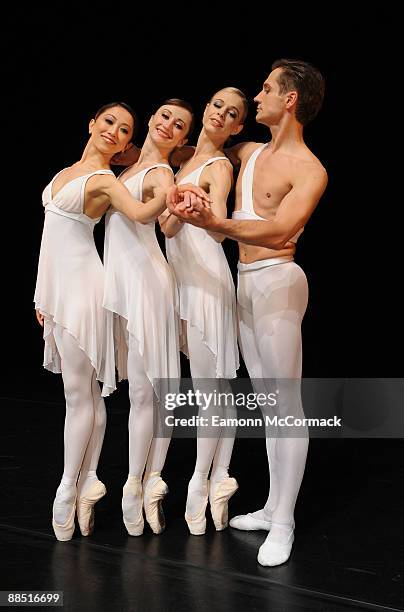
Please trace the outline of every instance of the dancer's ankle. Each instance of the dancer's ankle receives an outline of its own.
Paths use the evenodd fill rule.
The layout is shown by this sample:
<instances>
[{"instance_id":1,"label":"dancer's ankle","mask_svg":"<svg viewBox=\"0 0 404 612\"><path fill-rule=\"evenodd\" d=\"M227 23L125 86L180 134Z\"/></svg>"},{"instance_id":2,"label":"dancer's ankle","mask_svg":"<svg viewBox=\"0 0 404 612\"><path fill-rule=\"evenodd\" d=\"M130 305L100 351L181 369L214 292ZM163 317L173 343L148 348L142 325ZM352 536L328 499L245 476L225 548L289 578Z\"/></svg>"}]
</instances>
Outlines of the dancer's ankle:
<instances>
[{"instance_id":1,"label":"dancer's ankle","mask_svg":"<svg viewBox=\"0 0 404 612\"><path fill-rule=\"evenodd\" d=\"M272 518L272 515L265 507L261 509L250 513L252 517L262 521L271 522Z\"/></svg>"},{"instance_id":2,"label":"dancer's ankle","mask_svg":"<svg viewBox=\"0 0 404 612\"><path fill-rule=\"evenodd\" d=\"M189 487L193 489L194 490L204 490L207 485L208 476L208 472L203 472L197 471L195 470L189 482Z\"/></svg>"},{"instance_id":3,"label":"dancer's ankle","mask_svg":"<svg viewBox=\"0 0 404 612\"><path fill-rule=\"evenodd\" d=\"M77 486L78 491L78 495L81 497L90 487L93 483L98 481L97 474L95 470L91 470L84 472L80 472L80 474Z\"/></svg>"},{"instance_id":4,"label":"dancer's ankle","mask_svg":"<svg viewBox=\"0 0 404 612\"><path fill-rule=\"evenodd\" d=\"M215 483L228 479L229 477L228 469L221 466L217 466L219 467L213 467L212 470L211 477L210 479L212 483Z\"/></svg>"},{"instance_id":5,"label":"dancer's ankle","mask_svg":"<svg viewBox=\"0 0 404 612\"><path fill-rule=\"evenodd\" d=\"M157 471L154 471L150 472L145 472L143 479L143 485L147 487L149 487L153 486L155 482L159 480L161 477L161 472Z\"/></svg>"}]
</instances>

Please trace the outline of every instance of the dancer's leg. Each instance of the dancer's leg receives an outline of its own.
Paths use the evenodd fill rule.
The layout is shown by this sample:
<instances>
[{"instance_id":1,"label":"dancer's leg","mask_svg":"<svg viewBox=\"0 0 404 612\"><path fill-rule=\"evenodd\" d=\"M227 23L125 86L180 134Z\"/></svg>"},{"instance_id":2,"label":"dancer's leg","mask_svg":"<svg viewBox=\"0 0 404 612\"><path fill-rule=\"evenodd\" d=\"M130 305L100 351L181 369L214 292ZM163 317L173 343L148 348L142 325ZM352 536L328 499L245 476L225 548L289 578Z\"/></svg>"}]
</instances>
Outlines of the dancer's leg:
<instances>
[{"instance_id":1,"label":"dancer's leg","mask_svg":"<svg viewBox=\"0 0 404 612\"><path fill-rule=\"evenodd\" d=\"M207 481L209 472L218 443L220 428L204 427L199 427L197 441L197 458L194 473L189 483L186 510L187 515L191 517L195 516L207 499ZM201 332L195 327L187 325L187 339L191 374L195 390L199 390L203 393L213 393L218 391L218 382L216 378L216 363L214 355L203 341ZM218 413L219 407L212 402L211 407L206 410L204 405L199 406L199 415L210 419L212 415ZM210 437L201 437L205 434Z\"/></svg>"},{"instance_id":2,"label":"dancer's leg","mask_svg":"<svg viewBox=\"0 0 404 612\"><path fill-rule=\"evenodd\" d=\"M98 480L96 472L103 443L106 426L106 412L104 400L101 396L100 386L96 379L96 375L94 371L92 379L92 392L94 412L94 419L93 428L80 471L80 475L77 487L79 497L85 493L93 483Z\"/></svg>"},{"instance_id":3,"label":"dancer's leg","mask_svg":"<svg viewBox=\"0 0 404 612\"><path fill-rule=\"evenodd\" d=\"M139 351L139 345L135 338L129 333L128 338L128 358L127 365L129 385L130 410L129 419L129 473L122 503L125 520L132 525L142 513L142 496L130 491L140 491L138 484L141 480L152 440L153 432L153 387L146 374L143 361Z\"/></svg>"},{"instance_id":4,"label":"dancer's leg","mask_svg":"<svg viewBox=\"0 0 404 612\"><path fill-rule=\"evenodd\" d=\"M263 381L263 371L261 359L254 329L253 305L252 294L253 294L254 284L252 280L251 273L240 273L238 280L238 307L239 329L239 339L241 352L250 377L252 381L255 393L266 393L266 389ZM239 529L252 530L269 530L271 525L271 514L268 510L269 506L265 507L247 514L234 517L230 522L231 526ZM269 446L272 442L271 438L266 440L268 460L270 460ZM273 483L271 474L271 493Z\"/></svg>"},{"instance_id":5,"label":"dancer's leg","mask_svg":"<svg viewBox=\"0 0 404 612\"><path fill-rule=\"evenodd\" d=\"M264 381L268 381L267 392L273 392L276 387L280 388L276 408L263 407L263 413L280 417L290 415L300 418L304 417L300 394L300 384L302 357L301 332L301 324L306 308L308 295L306 278L302 270L292 262L254 272L253 318L254 332L262 365ZM270 468L271 484L270 493L264 511L272 520L271 532L260 551L261 562L274 565L288 559L293 538L294 520L294 508L304 472L308 446L308 431L301 428L295 437L285 438L283 432L270 430L267 439L268 460Z\"/></svg>"},{"instance_id":6,"label":"dancer's leg","mask_svg":"<svg viewBox=\"0 0 404 612\"><path fill-rule=\"evenodd\" d=\"M61 359L61 365L66 403L66 413L64 435L64 470L62 480L57 491L54 506L54 519L57 524L63 525L71 513L76 495L76 485L78 476L89 441L94 423L94 411L92 385L94 369L89 359L73 337L62 326L56 325L54 329L55 340Z\"/></svg>"}]
</instances>

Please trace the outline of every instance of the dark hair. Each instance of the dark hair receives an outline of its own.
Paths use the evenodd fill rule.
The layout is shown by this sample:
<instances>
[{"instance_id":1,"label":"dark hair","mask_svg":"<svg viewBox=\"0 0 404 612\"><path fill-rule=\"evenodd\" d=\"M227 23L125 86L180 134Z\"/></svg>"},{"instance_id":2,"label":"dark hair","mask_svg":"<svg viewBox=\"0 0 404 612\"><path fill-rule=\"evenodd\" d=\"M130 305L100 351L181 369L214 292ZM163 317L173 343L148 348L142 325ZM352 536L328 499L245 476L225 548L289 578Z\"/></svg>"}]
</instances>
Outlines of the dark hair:
<instances>
[{"instance_id":1,"label":"dark hair","mask_svg":"<svg viewBox=\"0 0 404 612\"><path fill-rule=\"evenodd\" d=\"M280 94L284 94L292 90L297 90L298 96L296 110L296 119L304 126L316 117L322 105L324 96L325 82L323 77L317 68L306 62L298 60L284 59L279 59L272 63L272 70L281 67L282 71L277 78Z\"/></svg>"},{"instance_id":2,"label":"dark hair","mask_svg":"<svg viewBox=\"0 0 404 612\"><path fill-rule=\"evenodd\" d=\"M106 104L99 108L95 115L95 121L103 113L109 109L116 107L121 107L125 109L132 117L134 125L133 126L133 132L130 141L132 141L135 135L137 128L138 124L138 120L135 112L127 103L123 102L112 102Z\"/></svg>"},{"instance_id":3,"label":"dark hair","mask_svg":"<svg viewBox=\"0 0 404 612\"><path fill-rule=\"evenodd\" d=\"M243 114L241 118L240 123L244 123L245 120L247 116L249 108L249 106L247 98L243 92L239 89L231 86L227 87L222 88L215 93L217 93L220 91L228 91L237 95L240 97L243 105ZM213 95L210 99L210 102L215 96Z\"/></svg>"},{"instance_id":4,"label":"dark hair","mask_svg":"<svg viewBox=\"0 0 404 612\"><path fill-rule=\"evenodd\" d=\"M170 98L165 100L160 104L156 107L156 111L163 106L166 105L178 106L178 107L186 109L191 115L191 120L189 128L186 135L188 139L191 134L194 127L194 111L192 105L186 101L182 99L178 98Z\"/></svg>"}]
</instances>

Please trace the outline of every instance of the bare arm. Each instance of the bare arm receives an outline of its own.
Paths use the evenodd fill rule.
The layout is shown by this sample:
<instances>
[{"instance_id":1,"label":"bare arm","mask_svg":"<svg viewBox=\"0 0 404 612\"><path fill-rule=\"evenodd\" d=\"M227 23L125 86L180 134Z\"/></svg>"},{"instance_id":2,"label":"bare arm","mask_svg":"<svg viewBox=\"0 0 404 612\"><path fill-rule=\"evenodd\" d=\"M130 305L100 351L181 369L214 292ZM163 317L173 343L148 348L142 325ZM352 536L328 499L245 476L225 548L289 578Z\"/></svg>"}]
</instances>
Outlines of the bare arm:
<instances>
[{"instance_id":1,"label":"bare arm","mask_svg":"<svg viewBox=\"0 0 404 612\"><path fill-rule=\"evenodd\" d=\"M221 219L226 219L227 215L227 198L232 186L232 177L233 173L232 168L228 162L220 160L208 167L209 172L208 176L209 190L209 194L212 200L211 209L214 215ZM206 231L218 242L222 242L225 238L224 234L208 230Z\"/></svg>"},{"instance_id":2,"label":"bare arm","mask_svg":"<svg viewBox=\"0 0 404 612\"><path fill-rule=\"evenodd\" d=\"M182 165L192 157L195 151L195 147L186 145L180 148L174 150L170 156L170 164L176 168Z\"/></svg>"},{"instance_id":3,"label":"bare arm","mask_svg":"<svg viewBox=\"0 0 404 612\"><path fill-rule=\"evenodd\" d=\"M260 143L250 142L242 142L224 150L225 154L233 165L235 167L241 164L243 158L246 153L250 154L253 149L260 145Z\"/></svg>"},{"instance_id":4,"label":"bare arm","mask_svg":"<svg viewBox=\"0 0 404 612\"><path fill-rule=\"evenodd\" d=\"M156 175L156 181L153 190L153 198L145 203L135 199L130 193L123 183L120 182L114 177L108 174L96 176L97 182L93 178L94 184L92 191L93 197L106 196L114 208L126 215L129 219L145 224L155 221L158 217L166 208L166 195L173 183L173 177L171 171L167 169L161 169ZM208 203L210 200L202 189L194 186L186 186L195 194Z\"/></svg>"},{"instance_id":5,"label":"bare arm","mask_svg":"<svg viewBox=\"0 0 404 612\"><path fill-rule=\"evenodd\" d=\"M146 224L155 220L163 211L166 207L166 193L172 183L172 173L168 170L164 170L157 175L156 180L156 186L153 192L154 197L145 203L133 198L126 186L111 175L99 175L91 191L94 197L99 197L106 196L114 208L125 215L131 220Z\"/></svg>"},{"instance_id":6,"label":"bare arm","mask_svg":"<svg viewBox=\"0 0 404 612\"><path fill-rule=\"evenodd\" d=\"M159 216L158 220L162 231L167 238L171 238L175 236L179 232L182 227L184 222L173 214L167 210Z\"/></svg>"},{"instance_id":7,"label":"bare arm","mask_svg":"<svg viewBox=\"0 0 404 612\"><path fill-rule=\"evenodd\" d=\"M130 148L129 148L123 153L119 153L113 156L111 160L111 164L114 165L125 166L127 167L132 165L138 161L140 154L141 149L132 144Z\"/></svg>"},{"instance_id":8,"label":"bare arm","mask_svg":"<svg viewBox=\"0 0 404 612\"><path fill-rule=\"evenodd\" d=\"M213 213L220 218L226 218L227 214L227 198L232 185L232 169L228 162L224 160L219 160L207 168L205 172L207 172L206 178L209 188L209 196L212 201L211 205ZM179 232L183 225L184 221L167 210L159 218L160 227L167 238L171 238ZM222 242L225 238L225 235L207 230L210 235L218 242ZM187 189L187 185L180 185L183 190ZM167 198L170 199L170 193Z\"/></svg>"},{"instance_id":9,"label":"bare arm","mask_svg":"<svg viewBox=\"0 0 404 612\"><path fill-rule=\"evenodd\" d=\"M221 233L225 236L237 241L244 243L278 250L283 249L286 244L307 221L310 217L318 203L326 187L327 181L327 175L324 169L317 168L310 173L302 172L297 178L291 190L283 199L273 219L266 221L256 220L258 221L221 219L215 215L210 208L204 206L196 205L193 212L187 212L181 204L172 207L172 212L179 215L182 219L200 227Z\"/></svg>"}]
</instances>

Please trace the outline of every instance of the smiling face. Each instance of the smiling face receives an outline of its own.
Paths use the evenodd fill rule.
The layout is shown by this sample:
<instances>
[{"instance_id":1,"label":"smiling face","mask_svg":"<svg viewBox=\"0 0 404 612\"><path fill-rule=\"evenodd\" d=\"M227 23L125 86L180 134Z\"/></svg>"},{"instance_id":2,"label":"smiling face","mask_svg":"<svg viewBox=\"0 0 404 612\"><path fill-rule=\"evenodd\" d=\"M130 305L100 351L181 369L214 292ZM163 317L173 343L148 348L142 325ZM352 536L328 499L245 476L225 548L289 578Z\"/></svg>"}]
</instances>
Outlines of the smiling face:
<instances>
[{"instance_id":1,"label":"smiling face","mask_svg":"<svg viewBox=\"0 0 404 612\"><path fill-rule=\"evenodd\" d=\"M149 122L149 134L152 140L159 146L165 146L170 149L183 146L187 140L187 136L192 122L192 116L190 111L186 109L175 105L167 104L160 107L152 116Z\"/></svg>"},{"instance_id":2,"label":"smiling face","mask_svg":"<svg viewBox=\"0 0 404 612\"><path fill-rule=\"evenodd\" d=\"M134 120L131 114L125 108L118 106L114 106L100 113L97 118L90 121L89 128L91 134L90 139L97 148L104 154L111 154L111 158L116 153L124 151L129 145L133 134L134 126Z\"/></svg>"},{"instance_id":3,"label":"smiling face","mask_svg":"<svg viewBox=\"0 0 404 612\"><path fill-rule=\"evenodd\" d=\"M203 125L206 132L212 135L220 135L223 143L231 136L237 134L242 130L245 112L245 105L240 95L228 89L223 89L216 93L206 107L203 117Z\"/></svg>"},{"instance_id":4,"label":"smiling face","mask_svg":"<svg viewBox=\"0 0 404 612\"><path fill-rule=\"evenodd\" d=\"M285 113L296 101L297 92L293 91L281 94L278 78L282 72L282 68L277 68L272 71L264 82L262 90L254 99L257 104L256 122L269 126L277 125Z\"/></svg>"}]
</instances>

